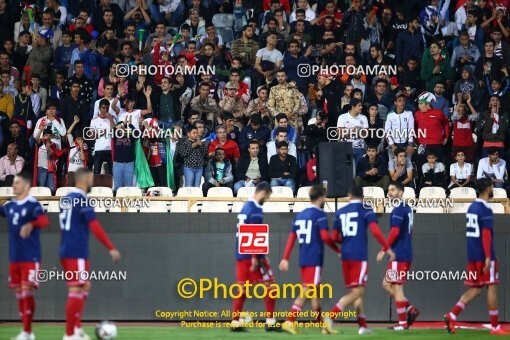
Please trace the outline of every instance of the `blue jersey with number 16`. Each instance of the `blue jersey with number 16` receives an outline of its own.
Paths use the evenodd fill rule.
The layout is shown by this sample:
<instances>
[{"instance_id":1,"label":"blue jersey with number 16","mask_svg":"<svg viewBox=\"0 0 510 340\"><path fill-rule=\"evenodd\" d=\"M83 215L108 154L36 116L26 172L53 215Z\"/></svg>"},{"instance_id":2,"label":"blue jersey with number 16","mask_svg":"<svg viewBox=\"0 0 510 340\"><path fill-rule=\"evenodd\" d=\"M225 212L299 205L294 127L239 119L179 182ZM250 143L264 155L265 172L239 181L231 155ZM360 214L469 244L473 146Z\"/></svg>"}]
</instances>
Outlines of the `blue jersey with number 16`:
<instances>
[{"instance_id":1,"label":"blue jersey with number 16","mask_svg":"<svg viewBox=\"0 0 510 340\"><path fill-rule=\"evenodd\" d=\"M357 200L352 200L348 205L339 209L336 213L333 228L338 230L342 236L342 241L341 248L343 260L367 261L368 248L367 239L367 227L373 222L377 222L377 217L372 209L365 208L361 202Z\"/></svg>"}]
</instances>

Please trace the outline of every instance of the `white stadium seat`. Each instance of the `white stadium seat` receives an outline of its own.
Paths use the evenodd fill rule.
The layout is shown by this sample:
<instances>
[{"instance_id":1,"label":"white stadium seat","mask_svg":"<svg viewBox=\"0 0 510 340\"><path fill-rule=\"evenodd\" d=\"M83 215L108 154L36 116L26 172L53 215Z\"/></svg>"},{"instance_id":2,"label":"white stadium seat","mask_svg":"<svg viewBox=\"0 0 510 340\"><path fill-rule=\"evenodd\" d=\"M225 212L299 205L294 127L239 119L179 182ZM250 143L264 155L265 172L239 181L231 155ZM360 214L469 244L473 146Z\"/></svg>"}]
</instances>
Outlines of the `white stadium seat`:
<instances>
[{"instance_id":1,"label":"white stadium seat","mask_svg":"<svg viewBox=\"0 0 510 340\"><path fill-rule=\"evenodd\" d=\"M503 204L499 203L488 203L489 207L492 209L494 214L505 214L505 208Z\"/></svg>"},{"instance_id":2,"label":"white stadium seat","mask_svg":"<svg viewBox=\"0 0 510 340\"><path fill-rule=\"evenodd\" d=\"M119 197L141 196L143 195L141 189L137 187L121 187L117 189L116 196Z\"/></svg>"},{"instance_id":3,"label":"white stadium seat","mask_svg":"<svg viewBox=\"0 0 510 340\"><path fill-rule=\"evenodd\" d=\"M207 195L207 197L233 197L233 192L231 188L227 187L212 187L208 190Z\"/></svg>"},{"instance_id":4,"label":"white stadium seat","mask_svg":"<svg viewBox=\"0 0 510 340\"><path fill-rule=\"evenodd\" d=\"M228 213L229 211L229 205L228 207L229 202L219 201L205 201L203 202L202 203L202 207L201 212L208 213Z\"/></svg>"},{"instance_id":5,"label":"white stadium seat","mask_svg":"<svg viewBox=\"0 0 510 340\"><path fill-rule=\"evenodd\" d=\"M92 197L113 197L113 192L111 188L107 187L92 187L88 195Z\"/></svg>"},{"instance_id":6,"label":"white stadium seat","mask_svg":"<svg viewBox=\"0 0 510 340\"><path fill-rule=\"evenodd\" d=\"M56 190L55 196L60 197L61 197L68 195L73 189L77 189L74 187L61 187Z\"/></svg>"},{"instance_id":7,"label":"white stadium seat","mask_svg":"<svg viewBox=\"0 0 510 340\"><path fill-rule=\"evenodd\" d=\"M296 197L299 198L309 198L309 192L311 188L311 186L305 186L298 189Z\"/></svg>"},{"instance_id":8,"label":"white stadium seat","mask_svg":"<svg viewBox=\"0 0 510 340\"><path fill-rule=\"evenodd\" d=\"M495 198L507 198L507 193L505 189L501 188L493 188L494 199Z\"/></svg>"},{"instance_id":9,"label":"white stadium seat","mask_svg":"<svg viewBox=\"0 0 510 340\"><path fill-rule=\"evenodd\" d=\"M384 198L385 196L383 188L379 187L369 186L365 187L363 187L363 194L365 198Z\"/></svg>"},{"instance_id":10,"label":"white stadium seat","mask_svg":"<svg viewBox=\"0 0 510 340\"><path fill-rule=\"evenodd\" d=\"M151 196L155 196L151 194L154 192L159 192L159 194L163 197L173 197L173 193L171 188L167 187L152 187L147 190L148 193L151 193L150 197Z\"/></svg>"},{"instance_id":11,"label":"white stadium seat","mask_svg":"<svg viewBox=\"0 0 510 340\"><path fill-rule=\"evenodd\" d=\"M233 213L239 213L241 210L244 204L244 202L234 202L232 206L231 211Z\"/></svg>"},{"instance_id":12,"label":"white stadium seat","mask_svg":"<svg viewBox=\"0 0 510 340\"><path fill-rule=\"evenodd\" d=\"M409 199L416 198L416 194L414 189L410 187L405 187L404 190L403 198L405 199Z\"/></svg>"},{"instance_id":13,"label":"white stadium seat","mask_svg":"<svg viewBox=\"0 0 510 340\"><path fill-rule=\"evenodd\" d=\"M180 187L178 191L176 197L203 197L203 191L198 187Z\"/></svg>"},{"instance_id":14,"label":"white stadium seat","mask_svg":"<svg viewBox=\"0 0 510 340\"><path fill-rule=\"evenodd\" d=\"M289 202L265 202L263 206L263 212L267 213L272 212L284 213L285 212L290 212Z\"/></svg>"},{"instance_id":15,"label":"white stadium seat","mask_svg":"<svg viewBox=\"0 0 510 340\"><path fill-rule=\"evenodd\" d=\"M416 213L420 214L421 213L444 213L444 208L440 207L424 207L420 206L416 209Z\"/></svg>"},{"instance_id":16,"label":"white stadium seat","mask_svg":"<svg viewBox=\"0 0 510 340\"><path fill-rule=\"evenodd\" d=\"M453 206L454 207L448 208L448 213L458 213L465 214L471 204L472 203L454 203Z\"/></svg>"},{"instance_id":17,"label":"white stadium seat","mask_svg":"<svg viewBox=\"0 0 510 340\"><path fill-rule=\"evenodd\" d=\"M310 203L306 202L295 202L293 206L293 213L298 213L304 210Z\"/></svg>"},{"instance_id":18,"label":"white stadium seat","mask_svg":"<svg viewBox=\"0 0 510 340\"><path fill-rule=\"evenodd\" d=\"M168 212L168 203L164 201L150 201L150 205L147 207L143 206L140 208L140 212L143 213L164 213Z\"/></svg>"},{"instance_id":19,"label":"white stadium seat","mask_svg":"<svg viewBox=\"0 0 510 340\"><path fill-rule=\"evenodd\" d=\"M271 197L280 198L294 198L293 192L291 188L286 186L275 186L273 187L272 188L272 192Z\"/></svg>"},{"instance_id":20,"label":"white stadium seat","mask_svg":"<svg viewBox=\"0 0 510 340\"><path fill-rule=\"evenodd\" d=\"M420 190L419 198L446 198L446 193L444 188L440 187L425 187Z\"/></svg>"},{"instance_id":21,"label":"white stadium seat","mask_svg":"<svg viewBox=\"0 0 510 340\"><path fill-rule=\"evenodd\" d=\"M31 196L36 197L52 196L52 194L50 188L46 187L31 187L29 193Z\"/></svg>"},{"instance_id":22,"label":"white stadium seat","mask_svg":"<svg viewBox=\"0 0 510 340\"><path fill-rule=\"evenodd\" d=\"M188 202L186 201L172 201L171 204L170 208L170 212L175 213L173 212L181 213L194 212L198 212L198 203L195 203L188 211Z\"/></svg>"},{"instance_id":23,"label":"white stadium seat","mask_svg":"<svg viewBox=\"0 0 510 340\"><path fill-rule=\"evenodd\" d=\"M14 196L13 189L12 187L0 187L0 196L3 197L12 197Z\"/></svg>"},{"instance_id":24,"label":"white stadium seat","mask_svg":"<svg viewBox=\"0 0 510 340\"><path fill-rule=\"evenodd\" d=\"M456 188L452 188L450 192L450 198L471 198L476 199L477 195L475 189L470 187L458 187Z\"/></svg>"},{"instance_id":25,"label":"white stadium seat","mask_svg":"<svg viewBox=\"0 0 510 340\"><path fill-rule=\"evenodd\" d=\"M60 211L60 201L50 201L48 202L47 211L49 213L59 213Z\"/></svg>"},{"instance_id":26,"label":"white stadium seat","mask_svg":"<svg viewBox=\"0 0 510 340\"><path fill-rule=\"evenodd\" d=\"M246 198L252 198L255 192L256 187L241 187L238 192L237 195L237 197Z\"/></svg>"}]
</instances>

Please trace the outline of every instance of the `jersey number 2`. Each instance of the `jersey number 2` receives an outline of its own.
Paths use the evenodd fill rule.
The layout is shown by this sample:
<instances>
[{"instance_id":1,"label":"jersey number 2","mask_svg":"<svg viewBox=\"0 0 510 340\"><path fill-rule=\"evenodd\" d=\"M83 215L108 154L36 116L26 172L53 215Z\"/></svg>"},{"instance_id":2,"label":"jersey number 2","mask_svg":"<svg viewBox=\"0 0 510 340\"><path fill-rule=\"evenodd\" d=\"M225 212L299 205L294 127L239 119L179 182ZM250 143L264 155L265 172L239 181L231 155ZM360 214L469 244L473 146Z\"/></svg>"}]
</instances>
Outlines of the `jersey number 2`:
<instances>
[{"instance_id":1,"label":"jersey number 2","mask_svg":"<svg viewBox=\"0 0 510 340\"><path fill-rule=\"evenodd\" d=\"M71 226L71 217L72 209L66 209L68 210L63 210L59 215L60 226L62 230L69 231Z\"/></svg>"},{"instance_id":2,"label":"jersey number 2","mask_svg":"<svg viewBox=\"0 0 510 340\"><path fill-rule=\"evenodd\" d=\"M296 232L298 236L298 240L301 245L303 243L308 244L311 242L312 226L312 221L310 220L297 220L295 223L298 228L299 228Z\"/></svg>"}]
</instances>

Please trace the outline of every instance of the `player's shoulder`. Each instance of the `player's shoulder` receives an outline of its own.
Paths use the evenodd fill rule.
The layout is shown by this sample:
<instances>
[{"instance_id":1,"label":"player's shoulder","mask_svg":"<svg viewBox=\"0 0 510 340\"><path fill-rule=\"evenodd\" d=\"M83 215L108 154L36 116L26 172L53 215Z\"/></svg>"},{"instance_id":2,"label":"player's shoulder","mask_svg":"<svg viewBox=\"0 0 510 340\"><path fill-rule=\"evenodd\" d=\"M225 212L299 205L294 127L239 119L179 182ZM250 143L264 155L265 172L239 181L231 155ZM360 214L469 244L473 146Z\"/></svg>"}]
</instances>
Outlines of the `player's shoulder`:
<instances>
[{"instance_id":1,"label":"player's shoulder","mask_svg":"<svg viewBox=\"0 0 510 340\"><path fill-rule=\"evenodd\" d=\"M258 211L262 211L262 207L259 203L252 199L250 200L248 200L244 205L242 210L243 212Z\"/></svg>"},{"instance_id":2,"label":"player's shoulder","mask_svg":"<svg viewBox=\"0 0 510 340\"><path fill-rule=\"evenodd\" d=\"M326 217L326 214L323 209L320 208L311 204L304 207L306 208L299 213L297 214L301 216L301 217L305 216L311 218L319 218Z\"/></svg>"}]
</instances>

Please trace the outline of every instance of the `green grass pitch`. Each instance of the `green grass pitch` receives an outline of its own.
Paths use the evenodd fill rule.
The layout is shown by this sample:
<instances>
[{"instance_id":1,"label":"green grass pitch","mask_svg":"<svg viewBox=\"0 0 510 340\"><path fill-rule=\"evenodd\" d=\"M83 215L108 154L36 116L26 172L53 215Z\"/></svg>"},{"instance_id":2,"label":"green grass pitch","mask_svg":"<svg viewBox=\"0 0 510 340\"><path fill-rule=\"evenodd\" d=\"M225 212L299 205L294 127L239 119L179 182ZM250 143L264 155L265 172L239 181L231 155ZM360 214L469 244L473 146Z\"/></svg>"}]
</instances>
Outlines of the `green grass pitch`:
<instances>
[{"instance_id":1,"label":"green grass pitch","mask_svg":"<svg viewBox=\"0 0 510 340\"><path fill-rule=\"evenodd\" d=\"M473 330L459 329L456 335L447 334L445 330L433 329L414 329L403 332L396 332L381 328L372 328L374 334L361 336L357 334L357 328L337 326L338 334L332 335L321 335L317 329L311 329L303 330L301 334L294 336L284 333L267 333L262 329L253 329L240 333L234 333L226 329L210 329L206 328L186 329L175 326L148 327L136 326L125 326L117 324L118 330L118 335L117 339L122 340L126 339L141 340L188 339L287 339L291 338L300 339L359 339L363 338L388 340L397 338L414 340L429 339L448 339L452 340L467 339L496 339L497 337L491 336L488 330ZM34 325L34 332L37 340L62 340L64 325ZM7 340L15 337L20 331L20 326L4 325L0 324L0 340ZM85 331L94 339L94 327L85 327Z\"/></svg>"}]
</instances>

